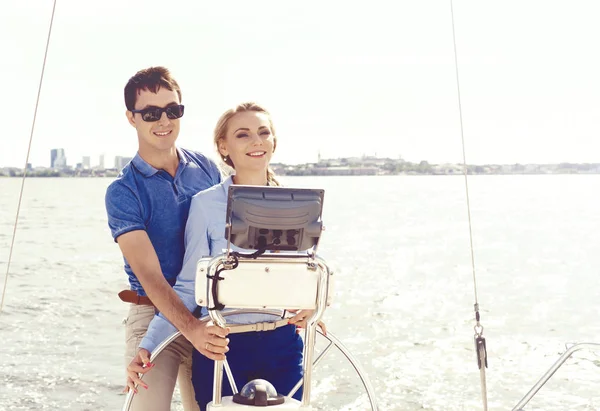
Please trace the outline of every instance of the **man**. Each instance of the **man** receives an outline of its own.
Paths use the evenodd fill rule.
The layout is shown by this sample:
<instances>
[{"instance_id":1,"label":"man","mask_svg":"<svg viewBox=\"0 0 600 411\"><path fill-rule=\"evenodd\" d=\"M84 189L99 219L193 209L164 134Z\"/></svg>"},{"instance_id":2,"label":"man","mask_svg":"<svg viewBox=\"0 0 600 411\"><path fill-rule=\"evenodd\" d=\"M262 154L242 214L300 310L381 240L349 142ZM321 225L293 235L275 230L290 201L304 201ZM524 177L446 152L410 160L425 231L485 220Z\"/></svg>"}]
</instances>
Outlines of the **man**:
<instances>
[{"instance_id":1,"label":"man","mask_svg":"<svg viewBox=\"0 0 600 411\"><path fill-rule=\"evenodd\" d=\"M123 254L125 271L129 277L130 289L119 292L119 297L130 305L126 326L126 360L128 364L128 387L138 393L132 405L132 410L169 410L177 375L185 411L198 409L190 379L192 345L209 358L223 360L228 341L225 337L228 331L206 322L201 322L194 317L172 289L182 265L184 253L184 234L191 198L195 194L220 182L221 176L216 164L201 154L176 147L175 143L180 132L180 119L184 113L179 85L165 67L152 67L138 72L128 82L124 89L127 120L136 129L139 146L135 158L125 166L116 180L108 187L105 198L109 227ZM160 355L154 364L150 364L148 352L137 348L157 310L161 312L184 334ZM142 381L136 376L143 366L152 368ZM213 348L210 353L206 349L208 341ZM137 392L136 383L146 388Z\"/></svg>"}]
</instances>

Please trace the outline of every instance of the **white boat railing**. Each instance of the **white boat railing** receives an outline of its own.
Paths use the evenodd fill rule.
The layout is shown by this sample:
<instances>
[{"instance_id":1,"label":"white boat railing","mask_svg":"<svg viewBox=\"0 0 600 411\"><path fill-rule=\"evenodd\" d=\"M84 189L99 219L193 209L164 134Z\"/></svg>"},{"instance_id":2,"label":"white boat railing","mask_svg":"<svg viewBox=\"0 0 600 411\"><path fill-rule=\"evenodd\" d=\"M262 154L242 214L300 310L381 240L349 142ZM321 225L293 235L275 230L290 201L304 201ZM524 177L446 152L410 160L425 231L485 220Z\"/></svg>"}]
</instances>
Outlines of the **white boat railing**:
<instances>
[{"instance_id":1,"label":"white boat railing","mask_svg":"<svg viewBox=\"0 0 600 411\"><path fill-rule=\"evenodd\" d=\"M579 343L573 345L567 349L565 353L560 356L559 358L538 381L531 389L517 404L512 411L523 411L523 407L529 403L529 402L550 379L554 374L575 352L586 349L592 351L600 351L600 343Z\"/></svg>"}]
</instances>

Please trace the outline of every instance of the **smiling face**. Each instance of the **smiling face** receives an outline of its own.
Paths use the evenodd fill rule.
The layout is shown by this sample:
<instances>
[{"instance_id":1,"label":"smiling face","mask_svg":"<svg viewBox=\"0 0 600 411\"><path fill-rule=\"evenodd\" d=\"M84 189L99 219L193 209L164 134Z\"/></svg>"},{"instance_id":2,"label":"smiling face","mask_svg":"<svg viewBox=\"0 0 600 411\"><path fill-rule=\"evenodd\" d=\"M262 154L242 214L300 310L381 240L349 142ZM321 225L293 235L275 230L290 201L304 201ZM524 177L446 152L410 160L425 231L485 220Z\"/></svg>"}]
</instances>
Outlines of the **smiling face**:
<instances>
[{"instance_id":1,"label":"smiling face","mask_svg":"<svg viewBox=\"0 0 600 411\"><path fill-rule=\"evenodd\" d=\"M140 113L133 113L127 110L127 118L131 125L136 128L138 136L140 154L156 154L172 149L178 136L180 127L180 119L169 119L166 112L161 113L161 117L158 121L150 122L144 121ZM160 87L156 93L145 89L139 91L135 104L134 110L142 110L148 108L162 108L174 105L180 105L179 94L164 87Z\"/></svg>"},{"instance_id":2,"label":"smiling face","mask_svg":"<svg viewBox=\"0 0 600 411\"><path fill-rule=\"evenodd\" d=\"M225 137L220 138L217 143L218 149L221 155L229 158L231 163L236 171L236 175L241 175L247 173L253 174L266 172L275 147L275 137L273 134L271 122L269 116L265 113L254 111L243 111L235 114L228 120L225 135Z\"/></svg>"}]
</instances>

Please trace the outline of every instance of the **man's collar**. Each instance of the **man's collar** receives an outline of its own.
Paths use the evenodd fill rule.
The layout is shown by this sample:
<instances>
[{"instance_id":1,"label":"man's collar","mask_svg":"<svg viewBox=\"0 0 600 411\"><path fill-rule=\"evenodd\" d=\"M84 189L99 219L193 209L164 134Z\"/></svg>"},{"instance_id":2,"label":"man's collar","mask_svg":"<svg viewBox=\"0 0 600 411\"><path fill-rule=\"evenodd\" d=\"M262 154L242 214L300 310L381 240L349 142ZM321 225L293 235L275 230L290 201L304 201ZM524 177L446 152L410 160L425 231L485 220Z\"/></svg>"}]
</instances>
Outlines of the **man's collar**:
<instances>
[{"instance_id":1,"label":"man's collar","mask_svg":"<svg viewBox=\"0 0 600 411\"><path fill-rule=\"evenodd\" d=\"M179 163L180 165L185 166L190 162L190 160L187 155L187 154L182 151L179 147L176 147L177 153L178 153Z\"/></svg>"},{"instance_id":2,"label":"man's collar","mask_svg":"<svg viewBox=\"0 0 600 411\"><path fill-rule=\"evenodd\" d=\"M139 154L139 151L135 156L132 161L133 164L140 173L145 177L150 177L157 173L159 170L155 168L144 160Z\"/></svg>"},{"instance_id":3,"label":"man's collar","mask_svg":"<svg viewBox=\"0 0 600 411\"><path fill-rule=\"evenodd\" d=\"M148 163L140 156L138 151L132 161L133 164L144 177L150 177L160 171ZM179 165L183 169L190 161L188 157L180 148L176 147L177 152L179 160Z\"/></svg>"}]
</instances>

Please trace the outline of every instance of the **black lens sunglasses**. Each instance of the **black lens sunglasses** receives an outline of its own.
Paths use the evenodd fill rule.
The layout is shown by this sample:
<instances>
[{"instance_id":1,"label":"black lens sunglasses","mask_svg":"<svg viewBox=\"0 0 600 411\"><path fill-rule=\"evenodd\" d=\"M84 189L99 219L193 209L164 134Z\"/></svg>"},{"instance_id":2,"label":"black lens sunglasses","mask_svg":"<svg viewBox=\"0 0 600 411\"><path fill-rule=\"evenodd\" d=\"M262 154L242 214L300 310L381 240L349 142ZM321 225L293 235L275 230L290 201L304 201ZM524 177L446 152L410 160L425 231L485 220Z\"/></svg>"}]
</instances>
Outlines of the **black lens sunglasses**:
<instances>
[{"instance_id":1,"label":"black lens sunglasses","mask_svg":"<svg viewBox=\"0 0 600 411\"><path fill-rule=\"evenodd\" d=\"M163 108L153 107L140 110L131 110L132 113L140 113L144 121L149 122L153 122L158 121L161 117L164 111L169 119L177 119L182 117L184 113L184 105L172 105Z\"/></svg>"}]
</instances>

